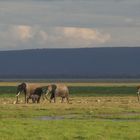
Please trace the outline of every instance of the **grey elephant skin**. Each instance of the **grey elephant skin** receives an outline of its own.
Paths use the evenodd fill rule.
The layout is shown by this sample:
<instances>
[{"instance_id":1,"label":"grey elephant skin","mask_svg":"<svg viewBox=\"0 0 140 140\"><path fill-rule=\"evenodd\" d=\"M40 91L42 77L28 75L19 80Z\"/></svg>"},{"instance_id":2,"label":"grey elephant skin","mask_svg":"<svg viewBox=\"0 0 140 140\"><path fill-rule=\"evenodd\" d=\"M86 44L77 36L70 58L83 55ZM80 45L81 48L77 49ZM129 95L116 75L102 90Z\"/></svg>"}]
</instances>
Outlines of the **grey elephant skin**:
<instances>
[{"instance_id":1,"label":"grey elephant skin","mask_svg":"<svg viewBox=\"0 0 140 140\"><path fill-rule=\"evenodd\" d=\"M43 93L43 89L41 88L36 88L34 93L29 95L28 99L27 97L27 102L29 102L29 99L32 99L32 102L35 103L39 103L40 101L41 96Z\"/></svg>"},{"instance_id":2,"label":"grey elephant skin","mask_svg":"<svg viewBox=\"0 0 140 140\"><path fill-rule=\"evenodd\" d=\"M52 84L48 85L47 93L46 94L46 98L48 94L51 93L50 100L51 103L53 99L55 103L56 101L56 97L58 97L58 96L62 98L61 102L63 102L65 98L66 99L68 104L69 102L69 90L67 86L62 84Z\"/></svg>"},{"instance_id":3,"label":"grey elephant skin","mask_svg":"<svg viewBox=\"0 0 140 140\"><path fill-rule=\"evenodd\" d=\"M37 100L38 100L39 103L40 98L43 93L42 89L46 87L44 86L43 86L40 84L25 83L22 83L18 85L17 88L16 99L16 103L18 103L18 99L20 94L23 92L25 96L25 103L28 103L29 99L33 98L32 101L34 101L34 99ZM34 97L35 95L33 94L36 94L36 97ZM37 97L38 95L38 99L35 99L37 98Z\"/></svg>"}]
</instances>

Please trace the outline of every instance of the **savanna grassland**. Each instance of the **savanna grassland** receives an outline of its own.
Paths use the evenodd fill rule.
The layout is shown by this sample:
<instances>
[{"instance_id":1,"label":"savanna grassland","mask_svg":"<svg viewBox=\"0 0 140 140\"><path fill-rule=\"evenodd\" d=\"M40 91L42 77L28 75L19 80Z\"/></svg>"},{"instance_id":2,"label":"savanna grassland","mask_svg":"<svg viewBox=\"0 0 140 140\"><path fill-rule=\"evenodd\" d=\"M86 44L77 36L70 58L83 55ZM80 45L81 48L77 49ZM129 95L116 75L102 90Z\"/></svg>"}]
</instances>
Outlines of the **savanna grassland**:
<instances>
[{"instance_id":1,"label":"savanna grassland","mask_svg":"<svg viewBox=\"0 0 140 140\"><path fill-rule=\"evenodd\" d=\"M1 82L0 85L0 140L29 140L27 139L35 140L56 140L103 140L140 140L140 104L137 100L136 93L137 90L136 87L139 83L73 83L64 83L69 86L70 92L70 103L61 103L58 97L56 103L50 103L46 100L41 100L41 104L32 104L31 102L28 104L24 104L24 99L22 94L20 97L20 104L13 104L15 100L15 95L17 82ZM43 86L49 83L42 83Z\"/></svg>"}]
</instances>

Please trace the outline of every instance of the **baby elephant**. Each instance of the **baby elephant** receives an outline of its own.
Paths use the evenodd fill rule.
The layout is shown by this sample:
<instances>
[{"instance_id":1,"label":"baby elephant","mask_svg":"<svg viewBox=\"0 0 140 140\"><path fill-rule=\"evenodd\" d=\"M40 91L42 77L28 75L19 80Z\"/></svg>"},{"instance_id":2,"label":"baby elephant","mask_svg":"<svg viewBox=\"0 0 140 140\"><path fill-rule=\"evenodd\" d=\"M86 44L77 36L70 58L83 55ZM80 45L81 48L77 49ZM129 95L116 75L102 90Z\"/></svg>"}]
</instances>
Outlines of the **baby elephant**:
<instances>
[{"instance_id":1,"label":"baby elephant","mask_svg":"<svg viewBox=\"0 0 140 140\"><path fill-rule=\"evenodd\" d=\"M32 102L35 103L37 102L38 104L40 102L40 98L37 94L33 94L29 96L29 99L32 99Z\"/></svg>"},{"instance_id":2,"label":"baby elephant","mask_svg":"<svg viewBox=\"0 0 140 140\"><path fill-rule=\"evenodd\" d=\"M28 99L27 97L27 103L29 99L32 99L32 102L35 103L37 102L38 104L40 101L41 96L43 93L43 89L41 88L36 88L36 89L33 94L29 95Z\"/></svg>"}]
</instances>

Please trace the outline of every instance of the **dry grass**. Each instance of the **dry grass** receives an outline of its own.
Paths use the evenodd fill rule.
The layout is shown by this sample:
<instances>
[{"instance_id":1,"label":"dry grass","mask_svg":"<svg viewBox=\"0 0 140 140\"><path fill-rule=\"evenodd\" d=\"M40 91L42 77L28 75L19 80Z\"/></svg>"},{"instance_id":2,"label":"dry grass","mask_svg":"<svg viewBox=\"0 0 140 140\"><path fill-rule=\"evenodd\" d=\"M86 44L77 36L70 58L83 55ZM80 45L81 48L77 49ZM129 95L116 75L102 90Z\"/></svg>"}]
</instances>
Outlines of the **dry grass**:
<instances>
[{"instance_id":1,"label":"dry grass","mask_svg":"<svg viewBox=\"0 0 140 140\"><path fill-rule=\"evenodd\" d=\"M14 103L16 99L17 98L10 98L4 97L6 98L0 98L0 105L4 105L21 106L26 105L27 107L29 106L44 107L49 109L50 108L54 108L59 109L57 108L69 109L73 108L78 109L76 108L80 109L99 110L103 111L103 107L104 108L108 109L105 111L110 110L112 112L113 110L116 111L120 109L121 112L123 108L124 111L135 110L137 110L138 111L140 107L140 103L138 102L136 97L132 96L121 97L117 97L113 96L115 97L74 97L70 98L70 104L64 103L60 103L60 98L57 98L57 102L56 103L52 103L50 104L47 100L43 101L42 99L40 104L32 104L31 100L29 104L24 104L24 99L23 97L18 100L20 100L19 104L17 104L15 105Z\"/></svg>"},{"instance_id":2,"label":"dry grass","mask_svg":"<svg viewBox=\"0 0 140 140\"><path fill-rule=\"evenodd\" d=\"M112 82L106 82L108 83L104 82L84 82L86 83L82 82L61 82L59 83L66 84L68 86L136 86L140 85L139 83L134 83L136 82L131 83L117 82L118 83ZM0 86L16 86L22 82L0 82ZM42 83L38 82L36 82L34 83L41 84L43 86L45 86L51 84L50 82L40 82Z\"/></svg>"}]
</instances>

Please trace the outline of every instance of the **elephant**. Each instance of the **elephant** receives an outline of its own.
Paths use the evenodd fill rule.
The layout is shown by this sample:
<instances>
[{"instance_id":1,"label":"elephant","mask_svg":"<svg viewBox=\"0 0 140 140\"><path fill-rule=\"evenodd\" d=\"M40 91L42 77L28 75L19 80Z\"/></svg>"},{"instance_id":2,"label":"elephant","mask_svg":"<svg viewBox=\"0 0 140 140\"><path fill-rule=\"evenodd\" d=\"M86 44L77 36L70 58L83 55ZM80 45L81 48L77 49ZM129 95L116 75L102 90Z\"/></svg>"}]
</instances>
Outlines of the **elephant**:
<instances>
[{"instance_id":1,"label":"elephant","mask_svg":"<svg viewBox=\"0 0 140 140\"><path fill-rule=\"evenodd\" d=\"M43 86L40 84L25 83L22 83L17 86L17 91L16 95L17 99L16 98L16 103L18 103L18 98L21 92L23 92L25 96L25 103L28 103L29 98L30 100L30 95L34 94L36 92L37 88L42 88L43 89L48 87Z\"/></svg>"},{"instance_id":2,"label":"elephant","mask_svg":"<svg viewBox=\"0 0 140 140\"><path fill-rule=\"evenodd\" d=\"M27 102L29 102L29 99L32 99L32 102L35 103L37 102L38 104L40 101L41 96L43 93L43 89L41 88L36 88L33 94L30 94L27 99Z\"/></svg>"},{"instance_id":3,"label":"elephant","mask_svg":"<svg viewBox=\"0 0 140 140\"><path fill-rule=\"evenodd\" d=\"M140 94L140 86L138 86L137 89L137 93L138 101L140 101L140 96L139 98Z\"/></svg>"},{"instance_id":4,"label":"elephant","mask_svg":"<svg viewBox=\"0 0 140 140\"><path fill-rule=\"evenodd\" d=\"M35 94L30 95L28 98L29 99L27 100L32 99L33 104L34 103L38 102L36 103L39 103L40 99L39 95ZM28 100L28 102L29 102L29 101Z\"/></svg>"},{"instance_id":5,"label":"elephant","mask_svg":"<svg viewBox=\"0 0 140 140\"><path fill-rule=\"evenodd\" d=\"M53 99L54 101L55 103L56 101L56 97L58 96L62 98L61 102L63 102L65 98L67 99L67 103L69 103L69 90L67 86L62 84L52 84L48 85L47 91L45 95L47 97L48 94L51 93L50 99L50 103L51 103Z\"/></svg>"}]
</instances>

